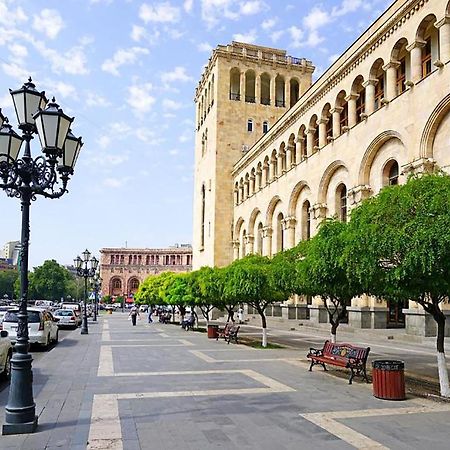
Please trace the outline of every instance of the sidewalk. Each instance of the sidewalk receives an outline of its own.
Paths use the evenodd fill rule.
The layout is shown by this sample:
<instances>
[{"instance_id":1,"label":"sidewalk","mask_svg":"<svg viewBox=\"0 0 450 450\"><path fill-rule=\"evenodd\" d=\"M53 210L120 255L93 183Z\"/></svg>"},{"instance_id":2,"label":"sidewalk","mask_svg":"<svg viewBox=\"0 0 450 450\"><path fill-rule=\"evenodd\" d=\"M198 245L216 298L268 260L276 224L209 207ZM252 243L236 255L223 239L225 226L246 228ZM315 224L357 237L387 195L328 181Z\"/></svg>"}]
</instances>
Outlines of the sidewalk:
<instances>
[{"instance_id":1,"label":"sidewalk","mask_svg":"<svg viewBox=\"0 0 450 450\"><path fill-rule=\"evenodd\" d=\"M318 369L308 372L304 349L313 343L322 341L322 337L286 330L271 330L269 341L286 340L295 343L295 348L259 349L208 339L205 333L187 332L175 325L149 324L142 320L133 328L125 315L117 312L110 316L101 316L99 323L90 325L89 335L80 335L79 330L69 333L51 352L39 354L34 363L34 393L39 421L38 431L32 435L0 436L1 450L85 450L176 450L182 449L260 450L381 448L422 450L431 446L435 450L448 449L448 424L450 420L450 404L410 396L403 402L390 402L373 398L371 386L355 378L353 385L348 385L347 377L341 378ZM5 387L0 393L0 421L3 416L9 390ZM247 337L259 336L259 330L251 326L244 326Z\"/></svg>"}]
</instances>

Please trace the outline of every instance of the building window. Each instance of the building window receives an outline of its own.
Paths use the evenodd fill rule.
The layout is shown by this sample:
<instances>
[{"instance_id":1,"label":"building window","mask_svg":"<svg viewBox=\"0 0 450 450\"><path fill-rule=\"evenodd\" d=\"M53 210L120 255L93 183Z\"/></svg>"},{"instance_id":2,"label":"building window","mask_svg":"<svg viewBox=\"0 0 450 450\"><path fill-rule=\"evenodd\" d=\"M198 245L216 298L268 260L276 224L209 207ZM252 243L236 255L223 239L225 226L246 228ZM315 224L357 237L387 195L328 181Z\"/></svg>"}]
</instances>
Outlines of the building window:
<instances>
[{"instance_id":1,"label":"building window","mask_svg":"<svg viewBox=\"0 0 450 450\"><path fill-rule=\"evenodd\" d=\"M389 171L389 186L398 185L399 171L398 163L395 160L391 167Z\"/></svg>"},{"instance_id":2,"label":"building window","mask_svg":"<svg viewBox=\"0 0 450 450\"><path fill-rule=\"evenodd\" d=\"M311 223L310 202L307 200L303 203L302 208L302 240L309 240L311 236Z\"/></svg>"},{"instance_id":3,"label":"building window","mask_svg":"<svg viewBox=\"0 0 450 450\"><path fill-rule=\"evenodd\" d=\"M382 105L382 101L384 97L384 71L377 79L377 81L375 89L375 110L379 109Z\"/></svg>"},{"instance_id":4,"label":"building window","mask_svg":"<svg viewBox=\"0 0 450 450\"><path fill-rule=\"evenodd\" d=\"M253 132L253 121L252 119L248 119L247 126L247 131L249 132Z\"/></svg>"},{"instance_id":5,"label":"building window","mask_svg":"<svg viewBox=\"0 0 450 450\"><path fill-rule=\"evenodd\" d=\"M405 83L406 79L406 60L404 57L400 62L400 64L397 70L397 78L396 82L397 88L397 95L398 95L405 91L406 87Z\"/></svg>"},{"instance_id":6,"label":"building window","mask_svg":"<svg viewBox=\"0 0 450 450\"><path fill-rule=\"evenodd\" d=\"M201 247L204 247L205 239L205 197L206 193L205 186L204 184L202 185L201 196L202 203L201 210L201 238L200 243Z\"/></svg>"},{"instance_id":7,"label":"building window","mask_svg":"<svg viewBox=\"0 0 450 450\"><path fill-rule=\"evenodd\" d=\"M363 89L357 94L359 95L356 101L356 121L357 123L361 122L362 118L362 115L365 111L365 90Z\"/></svg>"},{"instance_id":8,"label":"building window","mask_svg":"<svg viewBox=\"0 0 450 450\"><path fill-rule=\"evenodd\" d=\"M264 121L263 124L263 132L264 134L268 132L269 128L269 125L267 121Z\"/></svg>"},{"instance_id":9,"label":"building window","mask_svg":"<svg viewBox=\"0 0 450 450\"><path fill-rule=\"evenodd\" d=\"M131 290L137 290L139 287L139 280L135 279L132 279L130 283L130 286Z\"/></svg>"},{"instance_id":10,"label":"building window","mask_svg":"<svg viewBox=\"0 0 450 450\"><path fill-rule=\"evenodd\" d=\"M120 289L122 288L122 284L120 279L114 279L113 282L113 289Z\"/></svg>"},{"instance_id":11,"label":"building window","mask_svg":"<svg viewBox=\"0 0 450 450\"><path fill-rule=\"evenodd\" d=\"M347 221L347 190L345 185L344 184L340 184L337 189L336 191L337 205L337 214L340 221L345 222Z\"/></svg>"},{"instance_id":12,"label":"building window","mask_svg":"<svg viewBox=\"0 0 450 450\"><path fill-rule=\"evenodd\" d=\"M233 68L230 72L230 100L239 101L240 101L240 72L238 68Z\"/></svg>"},{"instance_id":13,"label":"building window","mask_svg":"<svg viewBox=\"0 0 450 450\"><path fill-rule=\"evenodd\" d=\"M426 43L422 49L422 77L425 77L432 72L432 44L431 37L430 37L426 39Z\"/></svg>"}]
</instances>

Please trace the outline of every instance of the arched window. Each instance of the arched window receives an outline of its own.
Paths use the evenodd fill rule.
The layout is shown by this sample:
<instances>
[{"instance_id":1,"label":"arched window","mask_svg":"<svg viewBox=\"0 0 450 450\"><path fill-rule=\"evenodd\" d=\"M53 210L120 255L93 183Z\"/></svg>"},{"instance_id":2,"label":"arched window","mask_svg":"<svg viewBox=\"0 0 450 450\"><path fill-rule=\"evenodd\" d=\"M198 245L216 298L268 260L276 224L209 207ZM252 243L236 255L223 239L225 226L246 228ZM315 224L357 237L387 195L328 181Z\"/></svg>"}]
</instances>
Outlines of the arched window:
<instances>
[{"instance_id":1,"label":"arched window","mask_svg":"<svg viewBox=\"0 0 450 450\"><path fill-rule=\"evenodd\" d=\"M114 264L115 263L114 256L115 255L111 255L110 260L110 264Z\"/></svg>"},{"instance_id":2,"label":"arched window","mask_svg":"<svg viewBox=\"0 0 450 450\"><path fill-rule=\"evenodd\" d=\"M261 222L258 224L257 243L257 253L260 255L264 254L263 253L263 225Z\"/></svg>"},{"instance_id":3,"label":"arched window","mask_svg":"<svg viewBox=\"0 0 450 450\"><path fill-rule=\"evenodd\" d=\"M396 160L392 160L388 162L384 168L383 173L383 186L389 186L398 185L399 183L399 166Z\"/></svg>"},{"instance_id":4,"label":"arched window","mask_svg":"<svg viewBox=\"0 0 450 450\"><path fill-rule=\"evenodd\" d=\"M240 72L238 68L232 68L230 72L230 100L240 101Z\"/></svg>"},{"instance_id":5,"label":"arched window","mask_svg":"<svg viewBox=\"0 0 450 450\"><path fill-rule=\"evenodd\" d=\"M242 241L240 245L241 249L241 257L245 257L246 255L246 230L243 230L242 239Z\"/></svg>"},{"instance_id":6,"label":"arched window","mask_svg":"<svg viewBox=\"0 0 450 450\"><path fill-rule=\"evenodd\" d=\"M133 264L132 263L132 255L129 255L128 262L129 265Z\"/></svg>"},{"instance_id":7,"label":"arched window","mask_svg":"<svg viewBox=\"0 0 450 450\"><path fill-rule=\"evenodd\" d=\"M252 119L248 119L247 124L247 131L249 132L253 132L253 121Z\"/></svg>"},{"instance_id":8,"label":"arched window","mask_svg":"<svg viewBox=\"0 0 450 450\"><path fill-rule=\"evenodd\" d=\"M307 145L306 126L302 125L299 130L297 139L298 143L298 148L300 155L299 161L305 159L307 156Z\"/></svg>"},{"instance_id":9,"label":"arched window","mask_svg":"<svg viewBox=\"0 0 450 450\"><path fill-rule=\"evenodd\" d=\"M121 289L122 287L122 283L120 279L114 279L113 282L113 289Z\"/></svg>"},{"instance_id":10,"label":"arched window","mask_svg":"<svg viewBox=\"0 0 450 450\"><path fill-rule=\"evenodd\" d=\"M266 105L270 105L270 78L269 74L266 73L262 73L260 77L261 86L260 87L261 92L260 93L260 99L261 104Z\"/></svg>"},{"instance_id":11,"label":"arched window","mask_svg":"<svg viewBox=\"0 0 450 450\"><path fill-rule=\"evenodd\" d=\"M311 221L310 202L307 200L305 200L302 206L302 240L309 240L311 236Z\"/></svg>"},{"instance_id":12,"label":"arched window","mask_svg":"<svg viewBox=\"0 0 450 450\"><path fill-rule=\"evenodd\" d=\"M299 99L299 83L297 79L294 78L290 80L290 107L293 107L295 104Z\"/></svg>"},{"instance_id":13,"label":"arched window","mask_svg":"<svg viewBox=\"0 0 450 450\"><path fill-rule=\"evenodd\" d=\"M355 80L353 84L352 90L352 94L357 95L356 102L356 124L360 123L363 118L363 114L365 114L365 89L363 85L364 78L360 75Z\"/></svg>"},{"instance_id":14,"label":"arched window","mask_svg":"<svg viewBox=\"0 0 450 450\"><path fill-rule=\"evenodd\" d=\"M205 201L206 191L205 186L203 183L201 190L201 200L202 204L201 209L201 238L200 243L201 247L204 247L205 239Z\"/></svg>"},{"instance_id":15,"label":"arched window","mask_svg":"<svg viewBox=\"0 0 450 450\"><path fill-rule=\"evenodd\" d=\"M340 221L345 222L347 221L347 190L346 185L342 183L337 187L336 192L336 207L337 205L336 211L338 218Z\"/></svg>"},{"instance_id":16,"label":"arched window","mask_svg":"<svg viewBox=\"0 0 450 450\"><path fill-rule=\"evenodd\" d=\"M281 75L277 75L276 79L275 80L275 93L276 97L275 106L280 107L284 107L285 105L285 83L284 79Z\"/></svg>"},{"instance_id":17,"label":"arched window","mask_svg":"<svg viewBox=\"0 0 450 450\"><path fill-rule=\"evenodd\" d=\"M385 92L385 73L383 69L384 63L382 59L378 59L374 64L371 71L371 78L376 80L375 89L375 106L374 104L375 111L383 106L383 101Z\"/></svg>"},{"instance_id":18,"label":"arched window","mask_svg":"<svg viewBox=\"0 0 450 450\"><path fill-rule=\"evenodd\" d=\"M417 34L417 39L426 43L421 47L422 77L425 77L433 71L433 61L439 60L439 34L437 28L435 27L436 17L433 15L428 15L422 22L419 27Z\"/></svg>"},{"instance_id":19,"label":"arched window","mask_svg":"<svg viewBox=\"0 0 450 450\"><path fill-rule=\"evenodd\" d=\"M338 95L336 102L336 106L342 108L341 112L340 113L340 126L341 134L345 132L346 128L348 128L348 104L346 100L345 99L346 95L345 91L341 91Z\"/></svg>"},{"instance_id":20,"label":"arched window","mask_svg":"<svg viewBox=\"0 0 450 450\"><path fill-rule=\"evenodd\" d=\"M263 124L263 132L264 134L268 132L269 128L269 125L267 121L264 121Z\"/></svg>"},{"instance_id":21,"label":"arched window","mask_svg":"<svg viewBox=\"0 0 450 450\"><path fill-rule=\"evenodd\" d=\"M285 250L284 249L284 242L283 223L284 217L282 213L279 213L277 219L277 252Z\"/></svg>"},{"instance_id":22,"label":"arched window","mask_svg":"<svg viewBox=\"0 0 450 450\"><path fill-rule=\"evenodd\" d=\"M248 70L245 75L245 101L249 103L255 103L256 101L255 90L255 79L256 81L255 72L252 70Z\"/></svg>"},{"instance_id":23,"label":"arched window","mask_svg":"<svg viewBox=\"0 0 450 450\"><path fill-rule=\"evenodd\" d=\"M132 279L130 282L130 288L132 291L136 291L139 287L139 280L137 279Z\"/></svg>"}]
</instances>

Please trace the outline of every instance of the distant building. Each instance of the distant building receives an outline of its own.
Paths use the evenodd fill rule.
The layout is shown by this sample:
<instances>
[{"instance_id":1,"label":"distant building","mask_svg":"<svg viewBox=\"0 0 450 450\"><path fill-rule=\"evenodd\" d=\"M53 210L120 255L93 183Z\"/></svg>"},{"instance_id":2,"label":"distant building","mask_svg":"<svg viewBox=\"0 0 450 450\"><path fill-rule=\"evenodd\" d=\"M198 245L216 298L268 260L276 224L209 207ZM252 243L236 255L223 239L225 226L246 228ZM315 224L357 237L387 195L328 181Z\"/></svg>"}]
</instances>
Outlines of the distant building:
<instances>
[{"instance_id":1,"label":"distant building","mask_svg":"<svg viewBox=\"0 0 450 450\"><path fill-rule=\"evenodd\" d=\"M20 241L10 241L5 244L3 248L3 255L2 255L6 260L10 260L11 264L16 266L18 263L20 252Z\"/></svg>"},{"instance_id":2,"label":"distant building","mask_svg":"<svg viewBox=\"0 0 450 450\"><path fill-rule=\"evenodd\" d=\"M17 268L17 266L12 264L11 260L4 258L0 258L0 271L12 270L16 270Z\"/></svg>"},{"instance_id":3,"label":"distant building","mask_svg":"<svg viewBox=\"0 0 450 450\"><path fill-rule=\"evenodd\" d=\"M155 249L117 248L104 248L100 250L100 275L102 279L102 284L101 291L103 295L130 297L136 292L139 286L148 276L167 271L176 272L188 272L192 270L192 247L187 244L176 245L172 247Z\"/></svg>"}]
</instances>

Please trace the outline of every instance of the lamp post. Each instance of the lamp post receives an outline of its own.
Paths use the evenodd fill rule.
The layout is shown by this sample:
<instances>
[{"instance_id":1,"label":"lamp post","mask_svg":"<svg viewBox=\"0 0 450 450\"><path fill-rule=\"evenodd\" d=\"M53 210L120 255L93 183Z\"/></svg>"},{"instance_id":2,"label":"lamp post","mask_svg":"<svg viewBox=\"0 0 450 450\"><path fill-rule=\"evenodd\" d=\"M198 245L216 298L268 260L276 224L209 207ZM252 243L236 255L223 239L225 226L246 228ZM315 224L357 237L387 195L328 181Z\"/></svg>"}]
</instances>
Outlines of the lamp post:
<instances>
[{"instance_id":1,"label":"lamp post","mask_svg":"<svg viewBox=\"0 0 450 450\"><path fill-rule=\"evenodd\" d=\"M14 354L11 360L11 379L8 402L5 408L5 423L2 428L2 434L19 434L35 432L37 424L32 385L32 358L28 351L29 344L27 307L28 295L28 267L30 204L40 195L46 198L57 199L67 192L67 185L74 168L82 143L81 138L75 138L69 129L73 119L65 114L53 98L49 103L44 92L39 92L30 78L21 88L10 92L21 132L21 136L14 131L7 118L0 112L0 186L8 196L20 199L22 214L20 264L20 293L17 335ZM32 157L30 143L36 133L39 137L41 148L41 155ZM22 142L26 141L23 156L19 157Z\"/></svg>"},{"instance_id":2,"label":"lamp post","mask_svg":"<svg viewBox=\"0 0 450 450\"><path fill-rule=\"evenodd\" d=\"M102 279L100 277L98 273L96 273L92 281L92 288L94 292L94 316L93 321L95 322L97 321L98 307L98 295L101 288Z\"/></svg>"},{"instance_id":3,"label":"lamp post","mask_svg":"<svg viewBox=\"0 0 450 450\"><path fill-rule=\"evenodd\" d=\"M94 277L96 271L98 266L98 260L94 257L90 258L91 254L87 249L82 253L83 257L82 259L79 255L74 261L74 264L77 270L77 275L84 278L84 303L83 320L81 330L81 334L88 334L87 307L87 300L88 278Z\"/></svg>"}]
</instances>

